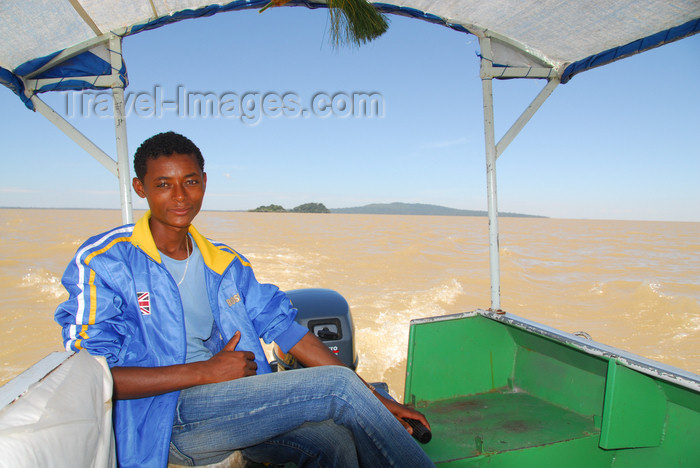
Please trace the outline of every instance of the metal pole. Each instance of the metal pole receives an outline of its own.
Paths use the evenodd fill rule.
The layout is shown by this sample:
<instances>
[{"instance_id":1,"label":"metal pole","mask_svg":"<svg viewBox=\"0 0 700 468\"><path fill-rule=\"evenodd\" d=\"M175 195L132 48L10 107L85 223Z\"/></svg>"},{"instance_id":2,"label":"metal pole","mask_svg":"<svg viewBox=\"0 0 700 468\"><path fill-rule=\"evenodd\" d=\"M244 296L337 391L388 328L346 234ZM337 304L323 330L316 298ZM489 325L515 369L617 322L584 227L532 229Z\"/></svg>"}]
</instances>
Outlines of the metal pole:
<instances>
[{"instance_id":1,"label":"metal pole","mask_svg":"<svg viewBox=\"0 0 700 468\"><path fill-rule=\"evenodd\" d=\"M123 87L116 87L112 89L114 102L115 135L116 137L118 172L120 192L120 199L123 223L127 224L133 222L131 195L131 180L129 168L128 148L126 128L126 122L124 112L124 92Z\"/></svg>"},{"instance_id":2,"label":"metal pole","mask_svg":"<svg viewBox=\"0 0 700 468\"><path fill-rule=\"evenodd\" d=\"M128 147L123 84L119 80L115 80L112 88L114 108L115 134L117 151L117 157L118 173L120 192L120 200L122 215L122 220L124 224L133 223L133 218L131 196L131 180L129 166ZM110 41L110 48L113 56L112 65L113 69L118 70L121 65L121 38L115 35Z\"/></svg>"},{"instance_id":3,"label":"metal pole","mask_svg":"<svg viewBox=\"0 0 700 468\"><path fill-rule=\"evenodd\" d=\"M491 311L500 311L500 276L499 253L497 192L496 173L496 153L494 123L493 96L492 81L490 77L482 77L483 106L487 183L488 216L489 222L489 253L491 288Z\"/></svg>"}]
</instances>

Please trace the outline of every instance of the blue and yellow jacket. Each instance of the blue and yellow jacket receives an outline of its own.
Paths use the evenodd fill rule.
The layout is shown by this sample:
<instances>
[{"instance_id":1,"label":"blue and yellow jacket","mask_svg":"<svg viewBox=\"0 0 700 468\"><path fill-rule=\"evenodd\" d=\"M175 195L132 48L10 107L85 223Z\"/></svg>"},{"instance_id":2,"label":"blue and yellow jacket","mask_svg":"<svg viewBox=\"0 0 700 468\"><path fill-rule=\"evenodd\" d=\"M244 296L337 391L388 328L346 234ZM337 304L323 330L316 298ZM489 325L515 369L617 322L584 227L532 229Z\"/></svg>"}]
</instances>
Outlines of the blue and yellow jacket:
<instances>
[{"instance_id":1,"label":"blue and yellow jacket","mask_svg":"<svg viewBox=\"0 0 700 468\"><path fill-rule=\"evenodd\" d=\"M63 338L66 349L75 351L86 350L91 354L104 356L110 366L131 366L154 367L185 363L186 343L183 307L176 283L163 264L149 228L149 212L134 225L125 225L88 239L78 250L61 281L71 297L56 309L55 319L63 328ZM215 354L225 345L237 330L241 330L241 339L236 349L255 352L259 374L271 372L259 339L269 343L274 341L286 352L308 331L294 321L296 313L285 294L275 286L258 282L248 261L226 245L209 242L191 225L190 233L200 250L205 263L206 282L215 325L207 345ZM153 397L116 401L114 409L114 426L120 467L165 467L167 462L174 413L179 391Z\"/></svg>"}]
</instances>

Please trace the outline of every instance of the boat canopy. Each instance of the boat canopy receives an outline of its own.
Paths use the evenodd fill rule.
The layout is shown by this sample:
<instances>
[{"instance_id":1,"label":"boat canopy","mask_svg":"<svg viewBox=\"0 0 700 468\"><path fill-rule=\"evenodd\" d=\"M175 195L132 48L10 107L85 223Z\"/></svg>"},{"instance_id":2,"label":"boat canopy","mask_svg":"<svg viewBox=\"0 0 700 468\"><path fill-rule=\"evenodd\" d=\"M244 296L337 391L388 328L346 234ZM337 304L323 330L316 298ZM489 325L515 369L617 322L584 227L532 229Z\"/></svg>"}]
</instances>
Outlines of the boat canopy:
<instances>
[{"instance_id":1,"label":"boat canopy","mask_svg":"<svg viewBox=\"0 0 700 468\"><path fill-rule=\"evenodd\" d=\"M700 32L700 0L439 0L398 0L371 3L383 13L412 17L441 25L478 37L480 48L480 75L482 80L489 230L491 285L491 310L500 310L500 281L496 176L496 160L559 84L567 82L576 74ZM215 3L202 0L3 0L0 6L0 82L14 91L29 109L37 110L63 131L118 178L123 222L132 222L131 187L124 106L124 89L128 84L125 61L121 52L122 38L182 20L238 10L264 8L271 0L236 0L225 3ZM38 93L102 88L112 89L117 150L116 161L93 143L39 98ZM505 134L495 142L492 79L543 79L548 82ZM291 0L285 6L328 7L325 1Z\"/></svg>"},{"instance_id":2,"label":"boat canopy","mask_svg":"<svg viewBox=\"0 0 700 468\"><path fill-rule=\"evenodd\" d=\"M547 68L563 83L582 71L697 33L700 29L700 2L696 0L588 0L565 2L558 0L406 0L372 3L385 13L415 17L491 40L493 65L503 68L502 78L513 77L507 73L508 67ZM124 61L110 60L110 35L122 37L189 18L207 16L234 10L263 8L269 0L235 0L224 4L197 0L5 0L0 7L0 82L9 87L33 110L30 94L39 92L111 87L114 78L127 83ZM290 6L324 7L326 2L291 0Z\"/></svg>"}]
</instances>

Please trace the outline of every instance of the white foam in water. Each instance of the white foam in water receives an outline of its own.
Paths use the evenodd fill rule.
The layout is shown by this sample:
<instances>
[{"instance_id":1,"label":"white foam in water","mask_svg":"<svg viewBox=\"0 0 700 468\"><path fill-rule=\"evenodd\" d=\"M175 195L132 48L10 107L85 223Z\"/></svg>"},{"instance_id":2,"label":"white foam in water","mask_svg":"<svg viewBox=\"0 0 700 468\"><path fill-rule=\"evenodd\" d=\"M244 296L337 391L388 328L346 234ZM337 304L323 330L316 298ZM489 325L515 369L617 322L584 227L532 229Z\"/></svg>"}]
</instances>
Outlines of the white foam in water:
<instances>
[{"instance_id":1,"label":"white foam in water","mask_svg":"<svg viewBox=\"0 0 700 468\"><path fill-rule=\"evenodd\" d=\"M691 317L689 321L689 327L690 327L692 331L700 331L700 316L694 316L696 317Z\"/></svg>"},{"instance_id":2,"label":"white foam in water","mask_svg":"<svg viewBox=\"0 0 700 468\"><path fill-rule=\"evenodd\" d=\"M662 293L661 290L661 286L662 286L660 282L650 282L648 285L649 289L657 295L662 298L665 297L669 297Z\"/></svg>"},{"instance_id":3,"label":"white foam in water","mask_svg":"<svg viewBox=\"0 0 700 468\"><path fill-rule=\"evenodd\" d=\"M361 373L373 379L387 382L393 395L400 398L403 386L403 369L407 351L410 320L421 317L445 315L450 312L449 308L464 291L460 282L453 278L444 283L422 291L394 291L386 294L382 300L375 301L370 307L378 312L367 311L367 315L375 317L371 326L356 329L357 347L360 358ZM400 375L393 375L394 367L401 365Z\"/></svg>"},{"instance_id":4,"label":"white foam in water","mask_svg":"<svg viewBox=\"0 0 700 468\"><path fill-rule=\"evenodd\" d=\"M65 289L62 286L60 278L51 274L43 269L35 270L30 268L28 273L23 276L21 286L29 288L38 288L39 292L44 295L48 295L56 299L60 299L66 295Z\"/></svg>"}]
</instances>

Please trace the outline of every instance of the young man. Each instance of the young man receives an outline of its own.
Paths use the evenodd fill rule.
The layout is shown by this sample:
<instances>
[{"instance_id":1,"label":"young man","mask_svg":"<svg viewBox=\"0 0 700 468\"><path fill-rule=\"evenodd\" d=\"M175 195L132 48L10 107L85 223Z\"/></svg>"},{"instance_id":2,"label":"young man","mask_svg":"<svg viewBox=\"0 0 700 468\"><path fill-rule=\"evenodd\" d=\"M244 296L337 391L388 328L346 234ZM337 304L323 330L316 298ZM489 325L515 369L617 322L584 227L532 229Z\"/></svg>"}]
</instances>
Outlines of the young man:
<instances>
[{"instance_id":1,"label":"young man","mask_svg":"<svg viewBox=\"0 0 700 468\"><path fill-rule=\"evenodd\" d=\"M296 313L283 291L272 285L258 283L247 260L227 246L205 240L191 224L201 207L207 180L201 151L187 138L169 131L146 140L135 153L133 187L137 194L148 201L150 211L134 225L123 226L91 238L81 246L62 279L71 297L57 308L55 318L62 327L66 349L106 356L114 379L114 423L120 467L163 467L169 462L192 465L214 463L239 449L253 461L279 463L291 461L301 466L434 466L411 437L405 417L428 423L420 413L381 396L337 359L316 337L294 321ZM300 361L307 369L272 374L259 340L276 343Z\"/></svg>"}]
</instances>

